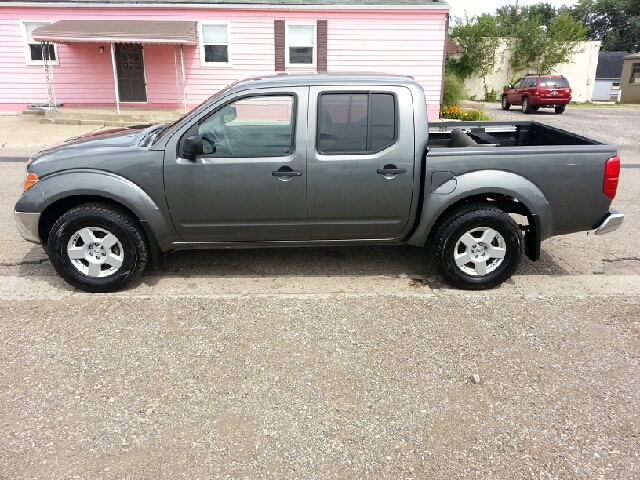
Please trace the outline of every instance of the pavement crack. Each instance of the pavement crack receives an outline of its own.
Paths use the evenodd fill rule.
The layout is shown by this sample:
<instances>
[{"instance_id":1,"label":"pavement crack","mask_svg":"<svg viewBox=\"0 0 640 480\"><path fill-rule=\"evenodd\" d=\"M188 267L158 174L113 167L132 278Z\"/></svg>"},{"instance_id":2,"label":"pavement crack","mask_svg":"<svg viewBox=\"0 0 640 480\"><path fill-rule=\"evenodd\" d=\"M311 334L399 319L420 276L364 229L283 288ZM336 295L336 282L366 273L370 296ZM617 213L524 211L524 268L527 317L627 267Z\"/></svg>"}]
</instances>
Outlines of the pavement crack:
<instances>
[{"instance_id":1,"label":"pavement crack","mask_svg":"<svg viewBox=\"0 0 640 480\"><path fill-rule=\"evenodd\" d=\"M604 262L613 263L613 262L626 261L640 261L640 257L620 257L622 258L607 259L603 259Z\"/></svg>"},{"instance_id":2,"label":"pavement crack","mask_svg":"<svg viewBox=\"0 0 640 480\"><path fill-rule=\"evenodd\" d=\"M18 262L0 262L0 267L12 267L24 265L38 265L48 261L50 260L47 258L42 258L44 259L34 260L25 260Z\"/></svg>"}]
</instances>

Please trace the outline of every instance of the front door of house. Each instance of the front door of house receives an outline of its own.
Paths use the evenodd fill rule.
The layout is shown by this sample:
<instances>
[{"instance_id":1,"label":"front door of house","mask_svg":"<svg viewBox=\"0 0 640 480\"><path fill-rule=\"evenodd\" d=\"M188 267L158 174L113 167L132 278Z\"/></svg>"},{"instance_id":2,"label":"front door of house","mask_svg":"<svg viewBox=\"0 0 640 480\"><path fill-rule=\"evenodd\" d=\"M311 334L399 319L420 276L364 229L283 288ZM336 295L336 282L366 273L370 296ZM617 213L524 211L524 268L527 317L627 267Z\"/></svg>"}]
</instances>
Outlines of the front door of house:
<instances>
[{"instance_id":1,"label":"front door of house","mask_svg":"<svg viewBox=\"0 0 640 480\"><path fill-rule=\"evenodd\" d=\"M147 98L142 45L135 43L116 43L115 48L119 98L120 102L147 102Z\"/></svg>"}]
</instances>

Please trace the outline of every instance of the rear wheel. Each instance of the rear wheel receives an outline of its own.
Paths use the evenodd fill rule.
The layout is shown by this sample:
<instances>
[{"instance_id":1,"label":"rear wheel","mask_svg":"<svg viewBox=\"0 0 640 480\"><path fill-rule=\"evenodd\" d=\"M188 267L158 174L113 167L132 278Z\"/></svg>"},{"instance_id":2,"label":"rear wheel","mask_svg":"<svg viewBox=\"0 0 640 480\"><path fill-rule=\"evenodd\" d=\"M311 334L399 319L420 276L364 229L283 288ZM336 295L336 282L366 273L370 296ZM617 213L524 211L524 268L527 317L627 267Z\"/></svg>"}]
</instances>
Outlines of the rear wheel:
<instances>
[{"instance_id":1,"label":"rear wheel","mask_svg":"<svg viewBox=\"0 0 640 480\"><path fill-rule=\"evenodd\" d=\"M528 114L530 114L532 110L532 105L531 107L530 101L528 97L524 97L522 101L522 109L523 113Z\"/></svg>"},{"instance_id":2,"label":"rear wheel","mask_svg":"<svg viewBox=\"0 0 640 480\"><path fill-rule=\"evenodd\" d=\"M516 270L522 253L523 243L521 230L514 220L505 212L488 204L475 203L461 206L437 227L432 238L432 252L433 260L438 270L448 283L457 288L473 290L489 289L499 285L509 278Z\"/></svg>"},{"instance_id":3,"label":"rear wheel","mask_svg":"<svg viewBox=\"0 0 640 480\"><path fill-rule=\"evenodd\" d=\"M147 265L148 249L144 234L137 219L123 209L96 203L89 203L73 208L59 218L51 229L47 249L53 266L66 282L77 288L89 292L110 292L124 288L132 283L142 272Z\"/></svg>"},{"instance_id":4,"label":"rear wheel","mask_svg":"<svg viewBox=\"0 0 640 480\"><path fill-rule=\"evenodd\" d=\"M565 110L566 106L565 105L555 106L555 113L558 114L562 114Z\"/></svg>"},{"instance_id":5,"label":"rear wheel","mask_svg":"<svg viewBox=\"0 0 640 480\"><path fill-rule=\"evenodd\" d=\"M509 110L509 109L511 105L508 101L508 99L506 95L503 95L501 105L503 110Z\"/></svg>"}]
</instances>

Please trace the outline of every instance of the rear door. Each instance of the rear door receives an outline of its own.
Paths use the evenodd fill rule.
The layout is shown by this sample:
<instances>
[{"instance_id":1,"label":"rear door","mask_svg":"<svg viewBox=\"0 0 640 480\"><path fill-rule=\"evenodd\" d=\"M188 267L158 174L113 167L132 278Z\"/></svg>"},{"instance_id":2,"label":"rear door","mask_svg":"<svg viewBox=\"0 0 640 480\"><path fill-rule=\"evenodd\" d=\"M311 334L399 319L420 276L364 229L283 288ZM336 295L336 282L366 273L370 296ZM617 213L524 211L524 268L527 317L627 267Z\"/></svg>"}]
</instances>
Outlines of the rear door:
<instances>
[{"instance_id":1,"label":"rear door","mask_svg":"<svg viewBox=\"0 0 640 480\"><path fill-rule=\"evenodd\" d=\"M414 159L413 98L410 90L403 87L385 87L375 86L350 89L343 87L312 87L310 91L307 163L307 194L309 227L312 240L393 239L401 234L408 222L413 196Z\"/></svg>"}]
</instances>

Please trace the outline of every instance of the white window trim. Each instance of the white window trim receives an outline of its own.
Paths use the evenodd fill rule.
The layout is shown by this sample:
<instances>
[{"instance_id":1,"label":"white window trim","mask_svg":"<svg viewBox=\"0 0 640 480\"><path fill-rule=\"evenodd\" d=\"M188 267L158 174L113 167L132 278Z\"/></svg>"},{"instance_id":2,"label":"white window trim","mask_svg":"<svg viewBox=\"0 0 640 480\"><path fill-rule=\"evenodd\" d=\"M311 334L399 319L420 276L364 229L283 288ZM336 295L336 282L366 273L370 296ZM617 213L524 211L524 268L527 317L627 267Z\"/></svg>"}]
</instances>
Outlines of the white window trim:
<instances>
[{"instance_id":1,"label":"white window trim","mask_svg":"<svg viewBox=\"0 0 640 480\"><path fill-rule=\"evenodd\" d=\"M232 67L231 36L231 22L214 22L205 21L201 22L198 22L198 34L200 58L200 63L201 67L212 68L223 68ZM205 45L203 41L202 27L203 25L208 26L208 25L227 26L227 52L228 60L226 63L220 62L205 62Z\"/></svg>"},{"instance_id":2,"label":"white window trim","mask_svg":"<svg viewBox=\"0 0 640 480\"><path fill-rule=\"evenodd\" d=\"M55 21L47 20L34 20L31 19L27 20L21 20L20 23L24 49L26 64L29 65L44 65L44 60L35 60L35 61L31 59L31 53L29 45L27 36L26 23L42 23L51 24ZM59 64L59 53L56 44L53 44L56 60L49 62L53 65L58 66Z\"/></svg>"},{"instance_id":3,"label":"white window trim","mask_svg":"<svg viewBox=\"0 0 640 480\"><path fill-rule=\"evenodd\" d=\"M317 22L294 22L290 23L286 22L285 25L285 67L287 68L308 70L317 68L317 51L318 47L317 42ZM289 26L298 26L313 27L313 36L314 42L313 46L312 64L291 64L289 56L290 55L289 32Z\"/></svg>"}]
</instances>

